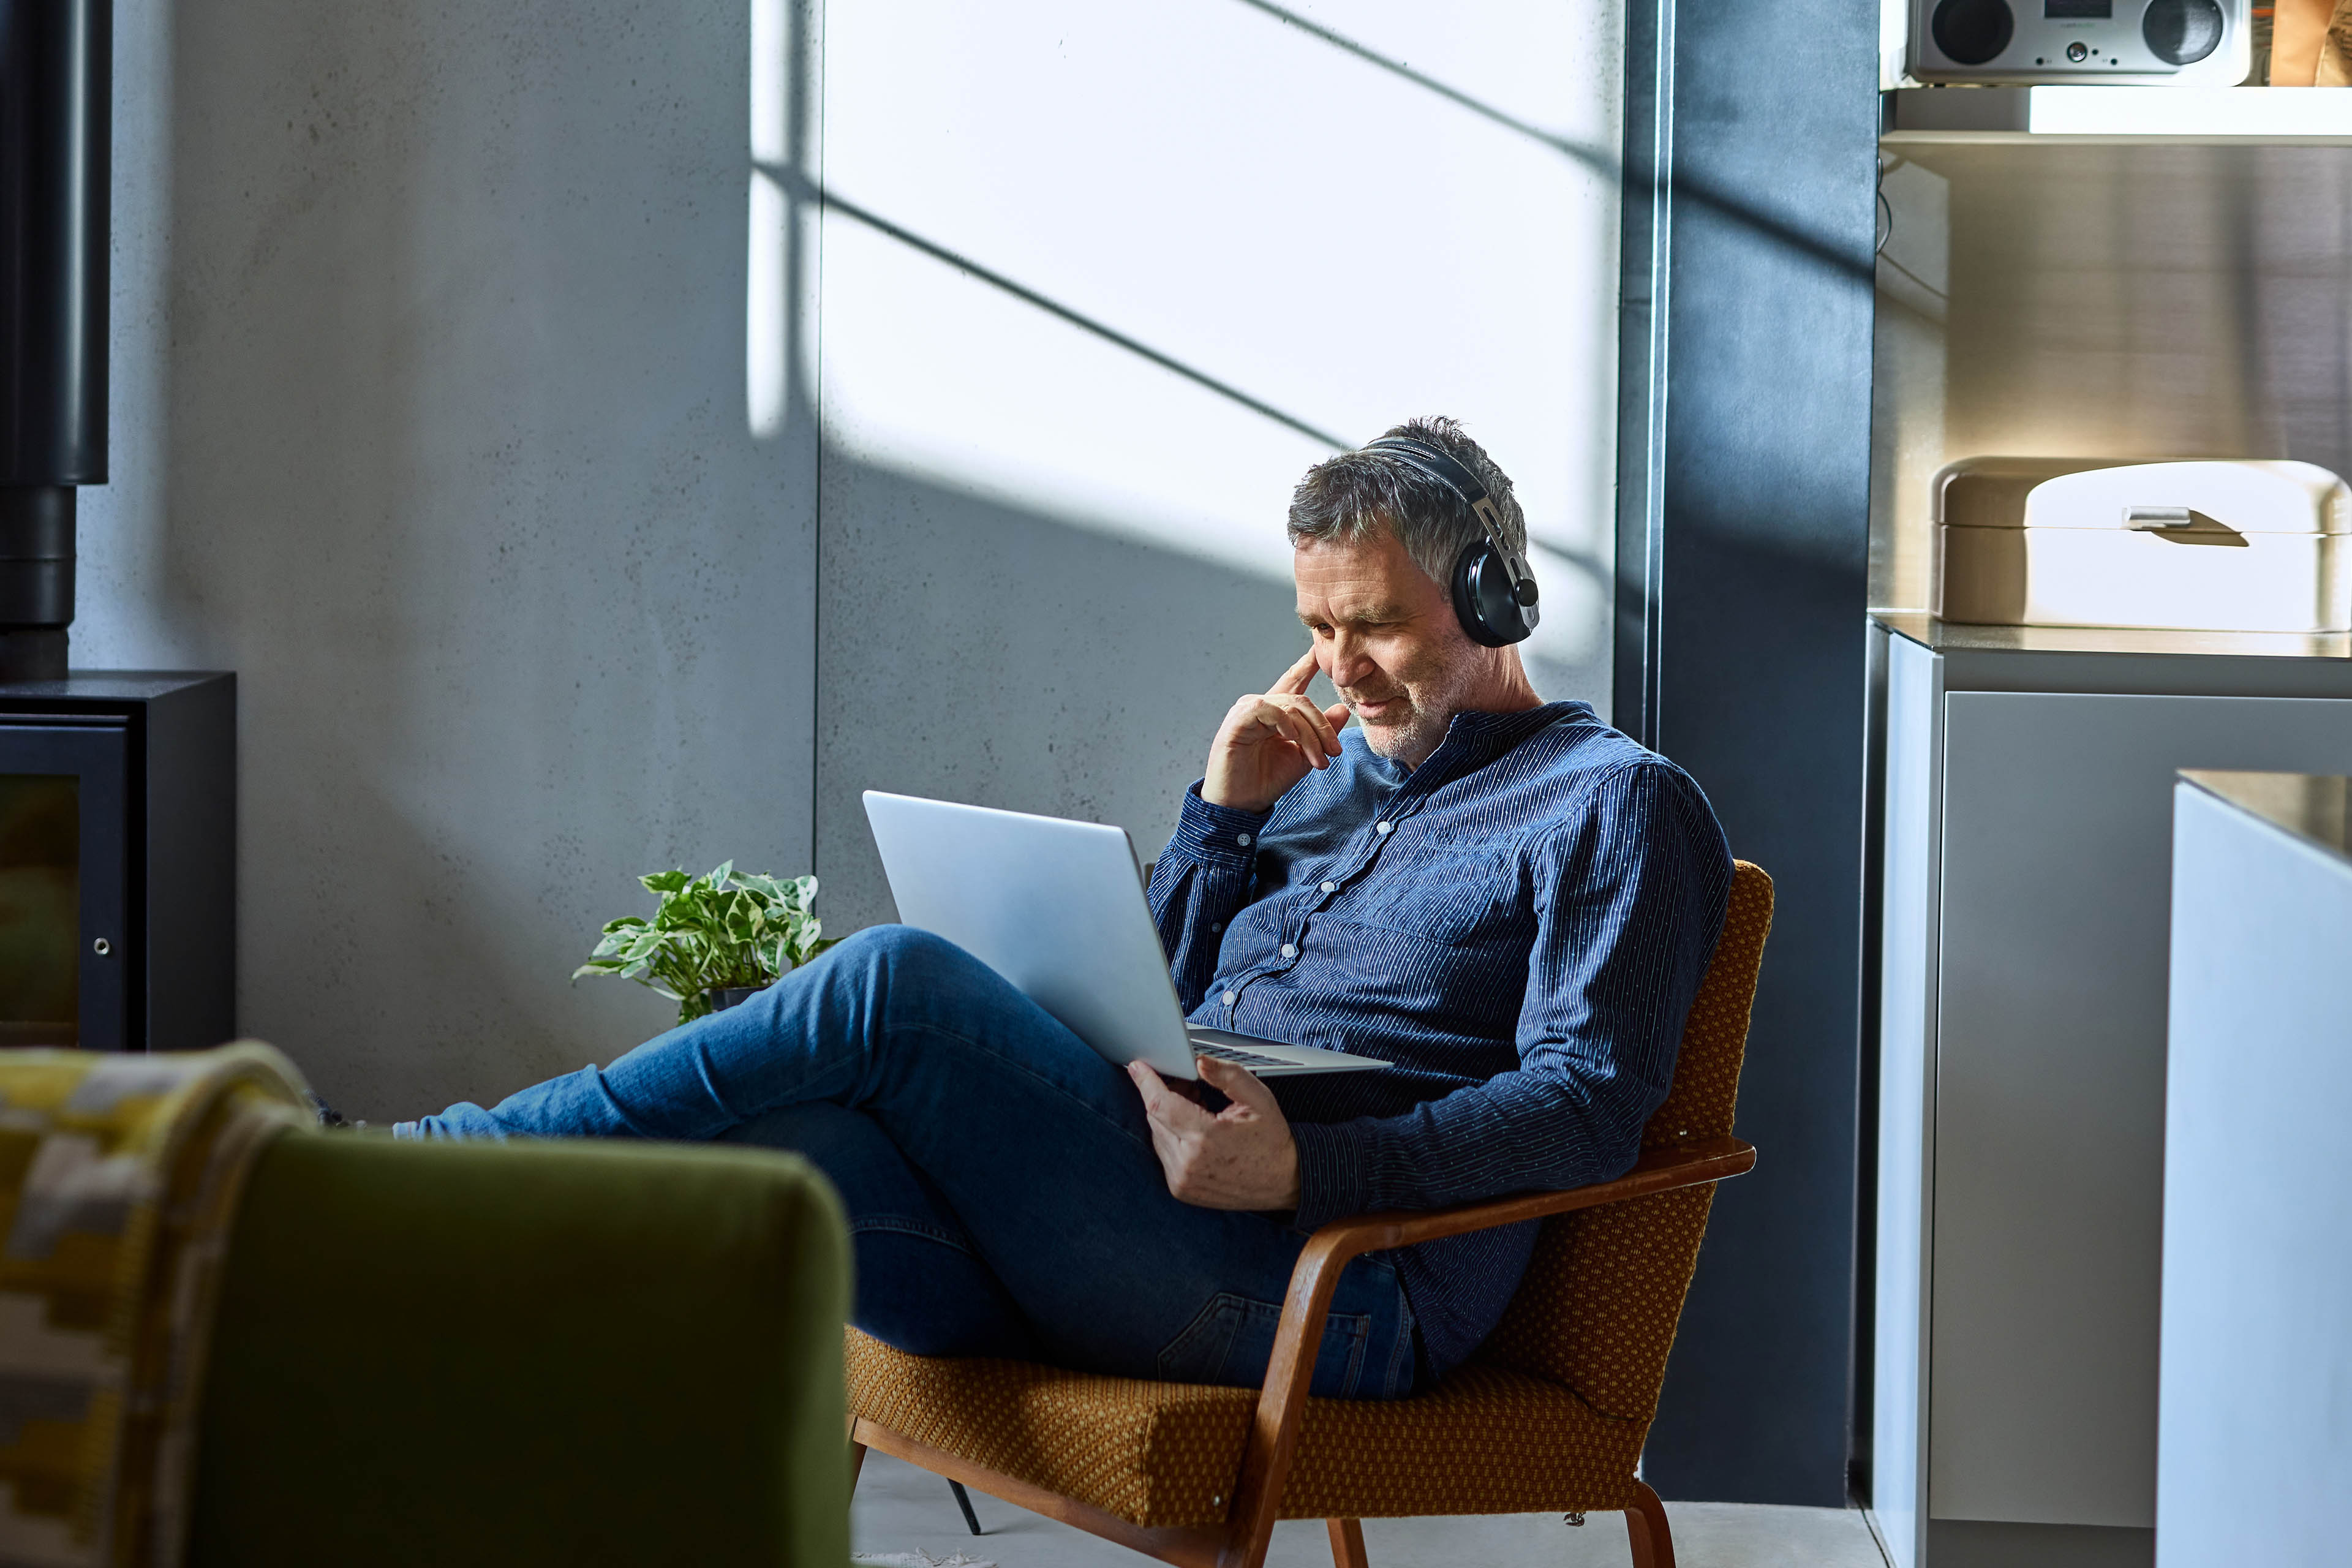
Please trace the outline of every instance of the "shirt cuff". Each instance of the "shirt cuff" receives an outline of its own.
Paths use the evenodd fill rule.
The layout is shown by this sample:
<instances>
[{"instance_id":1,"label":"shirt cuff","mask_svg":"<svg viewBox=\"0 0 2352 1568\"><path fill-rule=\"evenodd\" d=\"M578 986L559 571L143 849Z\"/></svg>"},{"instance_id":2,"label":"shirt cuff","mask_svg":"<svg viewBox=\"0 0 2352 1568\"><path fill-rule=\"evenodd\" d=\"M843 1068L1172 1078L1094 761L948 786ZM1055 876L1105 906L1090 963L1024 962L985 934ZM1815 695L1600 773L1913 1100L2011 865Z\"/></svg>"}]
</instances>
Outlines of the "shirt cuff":
<instances>
[{"instance_id":1,"label":"shirt cuff","mask_svg":"<svg viewBox=\"0 0 2352 1568\"><path fill-rule=\"evenodd\" d=\"M1351 1217L1367 1211L1366 1175L1360 1145L1346 1124L1293 1122L1290 1127L1297 1151L1300 1193L1294 1225L1309 1231L1337 1219Z\"/></svg>"},{"instance_id":2,"label":"shirt cuff","mask_svg":"<svg viewBox=\"0 0 2352 1568\"><path fill-rule=\"evenodd\" d=\"M1206 802L1200 795L1197 781L1182 798L1179 819L1170 847L1189 858L1222 868L1245 869L1253 863L1259 833L1271 812L1247 812Z\"/></svg>"}]
</instances>

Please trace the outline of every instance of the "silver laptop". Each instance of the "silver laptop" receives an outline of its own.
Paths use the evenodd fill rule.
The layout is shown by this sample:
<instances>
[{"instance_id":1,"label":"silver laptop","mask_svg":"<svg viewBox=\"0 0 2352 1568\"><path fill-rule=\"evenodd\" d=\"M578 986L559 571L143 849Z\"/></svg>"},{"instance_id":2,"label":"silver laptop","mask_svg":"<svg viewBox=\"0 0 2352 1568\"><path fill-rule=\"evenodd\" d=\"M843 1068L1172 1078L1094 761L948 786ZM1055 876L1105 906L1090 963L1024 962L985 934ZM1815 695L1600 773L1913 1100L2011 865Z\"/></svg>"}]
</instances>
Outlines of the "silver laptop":
<instances>
[{"instance_id":1,"label":"silver laptop","mask_svg":"<svg viewBox=\"0 0 2352 1568\"><path fill-rule=\"evenodd\" d=\"M870 791L863 798L901 921L951 941L990 966L1107 1058L1120 1066L1139 1058L1167 1078L1195 1079L1195 1054L1234 1061L1262 1077L1386 1067L1382 1060L1188 1025L1182 1014L1144 894L1139 862L1126 831L1120 828Z\"/></svg>"}]
</instances>

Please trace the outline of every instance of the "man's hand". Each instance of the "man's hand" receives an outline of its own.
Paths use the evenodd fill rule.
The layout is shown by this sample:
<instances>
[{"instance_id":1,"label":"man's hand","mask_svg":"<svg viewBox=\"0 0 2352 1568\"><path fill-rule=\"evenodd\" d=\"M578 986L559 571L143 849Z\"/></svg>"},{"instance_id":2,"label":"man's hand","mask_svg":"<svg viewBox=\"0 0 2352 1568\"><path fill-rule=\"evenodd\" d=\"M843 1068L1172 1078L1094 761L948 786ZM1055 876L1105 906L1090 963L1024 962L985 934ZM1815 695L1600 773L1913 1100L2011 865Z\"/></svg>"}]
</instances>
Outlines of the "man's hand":
<instances>
[{"instance_id":1,"label":"man's hand","mask_svg":"<svg viewBox=\"0 0 2352 1568\"><path fill-rule=\"evenodd\" d=\"M1213 1116L1139 1060L1127 1068L1141 1092L1154 1145L1172 1195L1185 1203L1217 1210L1265 1211L1296 1208L1299 1196L1297 1148L1282 1111L1266 1087L1244 1068L1205 1057L1195 1061L1202 1079L1232 1102Z\"/></svg>"},{"instance_id":2,"label":"man's hand","mask_svg":"<svg viewBox=\"0 0 2352 1568\"><path fill-rule=\"evenodd\" d=\"M1267 810L1312 768L1320 769L1342 752L1338 732L1349 714L1345 702L1321 709L1304 694L1318 668L1312 647L1264 694L1244 695L1230 709L1211 747L1202 788L1202 798L1213 804L1252 812Z\"/></svg>"}]
</instances>

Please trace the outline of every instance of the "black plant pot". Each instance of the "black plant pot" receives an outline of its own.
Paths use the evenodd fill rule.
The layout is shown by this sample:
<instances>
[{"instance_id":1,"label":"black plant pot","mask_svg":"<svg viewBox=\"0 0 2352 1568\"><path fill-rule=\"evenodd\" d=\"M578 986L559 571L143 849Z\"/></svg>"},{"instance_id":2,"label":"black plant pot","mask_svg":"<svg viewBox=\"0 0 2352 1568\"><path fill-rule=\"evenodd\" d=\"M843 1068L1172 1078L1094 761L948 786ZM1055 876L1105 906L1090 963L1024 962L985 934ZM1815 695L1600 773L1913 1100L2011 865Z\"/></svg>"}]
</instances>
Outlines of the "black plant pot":
<instances>
[{"instance_id":1,"label":"black plant pot","mask_svg":"<svg viewBox=\"0 0 2352 1568\"><path fill-rule=\"evenodd\" d=\"M764 986L748 987L715 987L707 991L706 995L713 1012L726 1010L740 1005L767 988Z\"/></svg>"}]
</instances>

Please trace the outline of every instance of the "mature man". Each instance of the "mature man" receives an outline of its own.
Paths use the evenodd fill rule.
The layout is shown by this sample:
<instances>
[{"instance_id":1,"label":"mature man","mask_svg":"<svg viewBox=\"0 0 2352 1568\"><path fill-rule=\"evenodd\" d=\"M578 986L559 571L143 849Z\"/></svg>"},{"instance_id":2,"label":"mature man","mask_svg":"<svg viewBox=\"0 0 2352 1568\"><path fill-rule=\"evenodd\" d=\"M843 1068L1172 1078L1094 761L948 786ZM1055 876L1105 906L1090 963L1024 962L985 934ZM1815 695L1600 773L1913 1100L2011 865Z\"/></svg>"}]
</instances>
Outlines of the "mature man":
<instances>
[{"instance_id":1,"label":"mature man","mask_svg":"<svg viewBox=\"0 0 2352 1568\"><path fill-rule=\"evenodd\" d=\"M842 1192L855 1239L858 1325L911 1352L1035 1358L1117 1374L1250 1384L1262 1380L1290 1270L1314 1226L1362 1210L1433 1206L1612 1178L1633 1162L1643 1124L1666 1093L1682 1025L1721 929L1731 868L1724 837L1693 781L1573 702L1543 703L1512 647L1475 642L1450 581L1488 530L1416 441L1465 466L1488 494L1507 551L1524 554L1524 523L1506 477L1451 420L1418 420L1308 471L1289 510L1297 609L1313 646L1267 692L1242 697L1224 717L1148 890L1180 994L1193 1022L1386 1058L1389 1069L1260 1081L1236 1066L1201 1059L1209 1093L1110 1065L995 973L946 942L898 926L864 931L742 1005L668 1032L616 1060L528 1089L489 1110L467 1103L396 1130L409 1136L603 1135L733 1140L802 1151ZM1320 1395L1403 1395L1464 1361L1499 1319L1528 1259L1534 1232L1524 1225L1358 1258L1342 1276L1313 1379ZM1319 669L1344 700L1325 709L1305 693Z\"/></svg>"}]
</instances>

